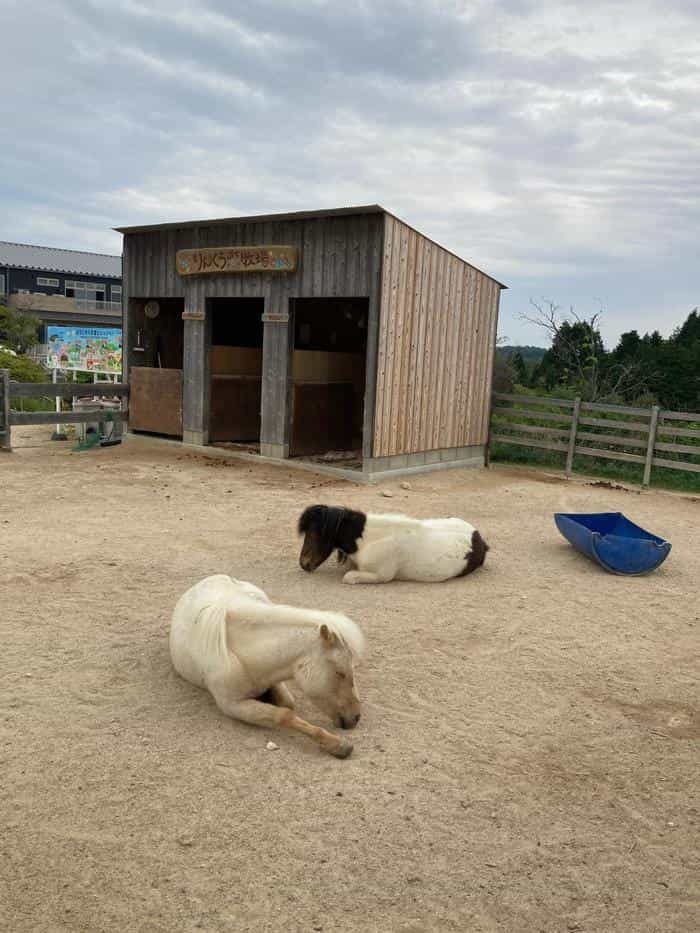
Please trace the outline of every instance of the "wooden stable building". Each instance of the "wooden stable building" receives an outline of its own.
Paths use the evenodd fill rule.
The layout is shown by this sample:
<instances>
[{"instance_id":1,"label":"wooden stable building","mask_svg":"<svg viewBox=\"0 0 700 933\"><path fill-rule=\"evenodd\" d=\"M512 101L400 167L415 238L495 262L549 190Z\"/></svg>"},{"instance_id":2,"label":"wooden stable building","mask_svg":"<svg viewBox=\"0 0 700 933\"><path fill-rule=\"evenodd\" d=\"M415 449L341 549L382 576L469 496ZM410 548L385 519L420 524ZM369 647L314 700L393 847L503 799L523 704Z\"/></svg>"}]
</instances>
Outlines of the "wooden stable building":
<instances>
[{"instance_id":1,"label":"wooden stable building","mask_svg":"<svg viewBox=\"0 0 700 933\"><path fill-rule=\"evenodd\" d=\"M187 445L247 446L265 457L324 459L340 467L352 464L367 477L450 465L483 464L487 436L500 290L505 286L419 233L377 205L333 210L118 228L124 236L123 259L125 379L130 383L129 429L179 438Z\"/></svg>"}]
</instances>

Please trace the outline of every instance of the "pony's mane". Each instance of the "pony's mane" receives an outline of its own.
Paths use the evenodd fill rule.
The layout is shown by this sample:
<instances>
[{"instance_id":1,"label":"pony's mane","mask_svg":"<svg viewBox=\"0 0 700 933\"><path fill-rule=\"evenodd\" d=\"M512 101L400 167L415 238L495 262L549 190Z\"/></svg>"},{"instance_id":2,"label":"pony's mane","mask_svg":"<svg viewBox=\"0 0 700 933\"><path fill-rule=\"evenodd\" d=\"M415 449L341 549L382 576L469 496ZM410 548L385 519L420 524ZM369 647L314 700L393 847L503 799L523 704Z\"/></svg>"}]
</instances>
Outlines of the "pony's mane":
<instances>
[{"instance_id":1,"label":"pony's mane","mask_svg":"<svg viewBox=\"0 0 700 933\"><path fill-rule=\"evenodd\" d=\"M339 613L328 613L327 626L341 641L350 651L354 658L361 659L364 653L365 647L365 638L359 626L351 619Z\"/></svg>"},{"instance_id":2,"label":"pony's mane","mask_svg":"<svg viewBox=\"0 0 700 933\"><path fill-rule=\"evenodd\" d=\"M316 504L305 509L299 519L297 529L299 534L303 535L312 530L318 538L321 549L330 552L334 549L338 549L340 563L349 554L357 550L356 541L363 535L367 517L365 513L347 508Z\"/></svg>"},{"instance_id":3,"label":"pony's mane","mask_svg":"<svg viewBox=\"0 0 700 933\"><path fill-rule=\"evenodd\" d=\"M363 656L365 647L365 638L359 626L352 620L340 612L299 607L278 603L267 603L251 598L247 598L243 609L239 609L240 617L254 624L262 624L269 623L296 626L309 630L313 629L318 632L323 623L334 633L355 658L359 659ZM231 611L236 612L234 607Z\"/></svg>"}]
</instances>

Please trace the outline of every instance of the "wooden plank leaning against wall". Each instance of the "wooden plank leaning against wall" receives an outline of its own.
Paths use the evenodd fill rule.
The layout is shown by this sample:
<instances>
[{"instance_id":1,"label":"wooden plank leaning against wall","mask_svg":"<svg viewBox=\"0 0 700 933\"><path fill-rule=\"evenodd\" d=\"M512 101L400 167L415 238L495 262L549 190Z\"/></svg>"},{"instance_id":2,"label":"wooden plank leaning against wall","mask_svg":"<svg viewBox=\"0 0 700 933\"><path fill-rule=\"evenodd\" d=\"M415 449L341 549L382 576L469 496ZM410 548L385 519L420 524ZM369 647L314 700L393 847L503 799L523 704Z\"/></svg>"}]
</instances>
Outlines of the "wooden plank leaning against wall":
<instances>
[{"instance_id":1,"label":"wooden plank leaning against wall","mask_svg":"<svg viewBox=\"0 0 700 933\"><path fill-rule=\"evenodd\" d=\"M386 214L381 291L380 333L378 343L376 396L373 456L378 457L486 444L500 287L497 282L391 216Z\"/></svg>"}]
</instances>

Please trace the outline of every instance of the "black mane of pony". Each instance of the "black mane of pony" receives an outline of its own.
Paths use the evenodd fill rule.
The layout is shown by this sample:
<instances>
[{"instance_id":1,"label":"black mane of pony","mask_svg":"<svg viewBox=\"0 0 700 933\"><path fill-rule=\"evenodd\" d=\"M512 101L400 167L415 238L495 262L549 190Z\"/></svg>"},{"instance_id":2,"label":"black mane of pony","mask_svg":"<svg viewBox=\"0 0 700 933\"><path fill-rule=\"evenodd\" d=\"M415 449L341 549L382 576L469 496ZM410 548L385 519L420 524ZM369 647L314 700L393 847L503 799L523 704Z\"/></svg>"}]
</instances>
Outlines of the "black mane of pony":
<instances>
[{"instance_id":1,"label":"black mane of pony","mask_svg":"<svg viewBox=\"0 0 700 933\"><path fill-rule=\"evenodd\" d=\"M339 561L344 561L346 556L357 551L357 540L363 535L367 517L365 513L344 508L321 505L314 505L307 508L300 517L298 524L299 535L312 531L318 536L320 548L330 554L332 550L337 549Z\"/></svg>"}]
</instances>

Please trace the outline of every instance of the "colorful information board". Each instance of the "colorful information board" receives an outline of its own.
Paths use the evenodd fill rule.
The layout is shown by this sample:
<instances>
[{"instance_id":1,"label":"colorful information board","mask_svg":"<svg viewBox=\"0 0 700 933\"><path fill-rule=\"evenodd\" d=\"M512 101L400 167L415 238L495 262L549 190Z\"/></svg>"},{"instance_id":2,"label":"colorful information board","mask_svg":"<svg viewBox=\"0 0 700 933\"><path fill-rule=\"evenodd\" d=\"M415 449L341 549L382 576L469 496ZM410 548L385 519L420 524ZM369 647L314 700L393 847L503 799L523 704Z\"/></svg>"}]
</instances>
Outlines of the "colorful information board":
<instances>
[{"instance_id":1,"label":"colorful information board","mask_svg":"<svg viewBox=\"0 0 700 933\"><path fill-rule=\"evenodd\" d=\"M47 367L54 369L84 371L100 373L122 373L122 329L111 328L58 326L50 325L47 328Z\"/></svg>"}]
</instances>

